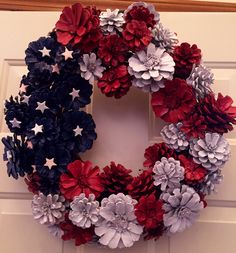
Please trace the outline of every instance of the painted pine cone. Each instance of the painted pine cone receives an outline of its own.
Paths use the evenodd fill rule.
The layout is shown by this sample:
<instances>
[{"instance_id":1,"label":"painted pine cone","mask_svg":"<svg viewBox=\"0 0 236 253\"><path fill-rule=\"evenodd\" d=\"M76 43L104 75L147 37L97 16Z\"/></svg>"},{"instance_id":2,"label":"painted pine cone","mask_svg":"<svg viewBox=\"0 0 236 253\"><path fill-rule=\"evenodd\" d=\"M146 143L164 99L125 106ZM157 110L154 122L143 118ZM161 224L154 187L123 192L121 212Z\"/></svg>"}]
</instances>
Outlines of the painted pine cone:
<instances>
[{"instance_id":1,"label":"painted pine cone","mask_svg":"<svg viewBox=\"0 0 236 253\"><path fill-rule=\"evenodd\" d=\"M198 164L200 164L209 171L214 171L221 167L226 163L229 158L230 152L230 148L229 144L225 138L217 133L205 133L205 138L201 139L195 139L191 142L189 151L190 153L193 157L194 162Z\"/></svg>"},{"instance_id":2,"label":"painted pine cone","mask_svg":"<svg viewBox=\"0 0 236 253\"><path fill-rule=\"evenodd\" d=\"M169 147L178 151L185 150L188 148L189 144L189 142L186 137L184 133L179 129L182 127L182 123L180 122L176 124L172 124L164 126L160 133L164 141Z\"/></svg>"}]
</instances>

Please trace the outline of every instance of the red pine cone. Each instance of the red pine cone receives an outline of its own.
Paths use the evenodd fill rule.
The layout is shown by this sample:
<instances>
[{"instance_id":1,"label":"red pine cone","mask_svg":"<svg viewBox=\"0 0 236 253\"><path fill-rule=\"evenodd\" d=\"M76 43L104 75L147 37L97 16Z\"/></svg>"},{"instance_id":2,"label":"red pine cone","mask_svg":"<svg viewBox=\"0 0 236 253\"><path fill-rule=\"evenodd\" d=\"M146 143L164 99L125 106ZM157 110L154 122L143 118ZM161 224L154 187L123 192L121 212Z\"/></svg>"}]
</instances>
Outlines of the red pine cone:
<instances>
[{"instance_id":1,"label":"red pine cone","mask_svg":"<svg viewBox=\"0 0 236 253\"><path fill-rule=\"evenodd\" d=\"M226 133L233 130L233 124L236 124L236 107L232 106L233 102L232 98L230 96L226 96L224 97L220 92L217 99L216 100L213 94L209 95L200 100L198 105L197 108L198 113L204 117L205 123L207 126L207 131L210 132L216 132L221 134Z\"/></svg>"},{"instance_id":2,"label":"red pine cone","mask_svg":"<svg viewBox=\"0 0 236 253\"><path fill-rule=\"evenodd\" d=\"M135 206L135 214L138 222L147 229L155 229L163 220L164 211L162 208L163 203L159 200L156 198L154 194L152 194L148 196L142 196L139 200L139 201Z\"/></svg>"},{"instance_id":3,"label":"red pine cone","mask_svg":"<svg viewBox=\"0 0 236 253\"><path fill-rule=\"evenodd\" d=\"M64 45L72 44L77 46L85 53L91 52L95 48L98 46L99 41L102 36L102 33L100 27L99 13L96 9L89 7L83 7L80 3L76 3L69 7L65 7L62 12L60 18L56 24L55 29L56 27L57 40Z\"/></svg>"},{"instance_id":4,"label":"red pine cone","mask_svg":"<svg viewBox=\"0 0 236 253\"><path fill-rule=\"evenodd\" d=\"M189 76L192 70L194 64L199 65L201 60L201 51L194 43L192 46L188 43L184 42L186 43L183 43L179 46L176 47L173 54L173 58L175 62L176 66L175 67L175 76L180 78L185 79Z\"/></svg>"},{"instance_id":5,"label":"red pine cone","mask_svg":"<svg viewBox=\"0 0 236 253\"><path fill-rule=\"evenodd\" d=\"M178 157L178 161L179 159L181 164L184 168L185 170L185 179L188 183L192 184L193 183L198 183L202 181L203 180L207 173L206 169L201 166L201 165L194 163L192 157L187 157L184 155L179 155Z\"/></svg>"},{"instance_id":6,"label":"red pine cone","mask_svg":"<svg viewBox=\"0 0 236 253\"><path fill-rule=\"evenodd\" d=\"M145 48L151 41L152 37L151 32L148 28L145 22L143 21L132 20L132 21L126 24L125 28L122 33L123 37L127 44L130 50L139 51Z\"/></svg>"},{"instance_id":7,"label":"red pine cone","mask_svg":"<svg viewBox=\"0 0 236 253\"><path fill-rule=\"evenodd\" d=\"M116 194L120 192L127 194L127 190L126 189L128 184L132 181L133 177L129 174L133 171L130 169L126 169L123 165L119 164L116 165L114 162L111 162L110 165L103 168L103 172L100 175L103 186L104 184L105 192L109 194L108 195L112 194Z\"/></svg>"},{"instance_id":8,"label":"red pine cone","mask_svg":"<svg viewBox=\"0 0 236 253\"><path fill-rule=\"evenodd\" d=\"M183 124L181 128L181 132L182 130L186 135L189 138L193 137L194 138L199 138L197 137L203 138L205 134L207 126L206 125L205 118L197 113L195 112L182 122Z\"/></svg>"},{"instance_id":9,"label":"red pine cone","mask_svg":"<svg viewBox=\"0 0 236 253\"><path fill-rule=\"evenodd\" d=\"M116 34L111 34L113 35L108 35L103 37L100 41L99 45L98 56L102 59L104 64L108 66L112 66L115 67L121 63L123 63L126 61L128 49L126 44L122 38L118 37L118 35Z\"/></svg>"},{"instance_id":10,"label":"red pine cone","mask_svg":"<svg viewBox=\"0 0 236 253\"><path fill-rule=\"evenodd\" d=\"M165 83L165 87L154 93L152 95L151 103L156 116L162 118L165 122L175 123L184 120L187 116L193 109L196 103L196 99L192 87L187 84L185 80L176 78L172 80L167 80Z\"/></svg>"},{"instance_id":11,"label":"red pine cone","mask_svg":"<svg viewBox=\"0 0 236 253\"><path fill-rule=\"evenodd\" d=\"M126 13L125 20L127 23L133 21L131 20L143 21L145 22L147 26L153 28L156 23L156 21L154 19L154 14L149 12L148 8L147 8L143 6L133 6L133 7L130 11Z\"/></svg>"},{"instance_id":12,"label":"red pine cone","mask_svg":"<svg viewBox=\"0 0 236 253\"><path fill-rule=\"evenodd\" d=\"M164 224L162 223L160 223L156 228L152 229L148 229L144 228L144 239L147 240L153 239L156 240L160 238L163 234L164 230Z\"/></svg>"},{"instance_id":13,"label":"red pine cone","mask_svg":"<svg viewBox=\"0 0 236 253\"><path fill-rule=\"evenodd\" d=\"M156 188L153 183L153 176L152 169L149 169L145 170L139 175L133 178L132 182L127 186L128 194L133 198L137 200L138 200L143 196L147 196L151 194L156 192Z\"/></svg>"},{"instance_id":14,"label":"red pine cone","mask_svg":"<svg viewBox=\"0 0 236 253\"><path fill-rule=\"evenodd\" d=\"M38 194L40 186L40 177L37 172L33 172L33 173L24 178L24 180L28 187L29 192L32 192L34 194Z\"/></svg>"},{"instance_id":15,"label":"red pine cone","mask_svg":"<svg viewBox=\"0 0 236 253\"><path fill-rule=\"evenodd\" d=\"M160 143L157 143L153 145L148 147L145 151L144 156L146 159L143 164L146 167L153 168L156 162L156 161L160 161L162 157L170 158L171 157L175 158L177 157L175 152L174 150L169 148L164 142Z\"/></svg>"},{"instance_id":16,"label":"red pine cone","mask_svg":"<svg viewBox=\"0 0 236 253\"><path fill-rule=\"evenodd\" d=\"M62 174L60 177L60 189L65 198L69 200L73 200L74 197L79 195L84 192L86 196L87 196L92 193L97 197L102 193L104 189L101 180L99 173L100 173L99 167L95 166L94 168L90 161L87 161L83 162L79 160L75 160L75 161L68 164L67 168L67 172Z\"/></svg>"},{"instance_id":17,"label":"red pine cone","mask_svg":"<svg viewBox=\"0 0 236 253\"><path fill-rule=\"evenodd\" d=\"M66 217L65 221L59 224L60 227L64 232L62 239L66 241L68 240L75 239L75 245L78 246L86 243L90 241L92 241L94 235L95 235L94 231L94 227L92 227L84 229L76 226L68 219L68 215L66 215Z\"/></svg>"},{"instance_id":18,"label":"red pine cone","mask_svg":"<svg viewBox=\"0 0 236 253\"><path fill-rule=\"evenodd\" d=\"M121 98L122 96L126 95L130 88L132 83L131 82L131 78L128 72L127 67L126 65L120 65L114 68L111 68L103 72L103 76L99 79L97 84L100 89L101 89L102 93L109 97Z\"/></svg>"}]
</instances>

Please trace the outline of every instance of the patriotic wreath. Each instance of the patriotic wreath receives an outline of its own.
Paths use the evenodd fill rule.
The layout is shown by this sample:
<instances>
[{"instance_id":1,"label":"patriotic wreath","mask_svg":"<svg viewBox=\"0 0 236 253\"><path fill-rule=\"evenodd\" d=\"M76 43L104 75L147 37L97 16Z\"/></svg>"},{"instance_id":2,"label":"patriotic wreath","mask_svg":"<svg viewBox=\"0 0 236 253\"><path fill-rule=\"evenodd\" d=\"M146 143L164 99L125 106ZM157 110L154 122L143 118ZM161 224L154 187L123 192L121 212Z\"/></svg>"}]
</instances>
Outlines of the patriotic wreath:
<instances>
[{"instance_id":1,"label":"patriotic wreath","mask_svg":"<svg viewBox=\"0 0 236 253\"><path fill-rule=\"evenodd\" d=\"M223 134L232 130L236 120L236 107L232 106L232 98L219 93L217 98L210 87L213 82L213 73L201 63L201 51L197 46L186 43L179 44L176 34L160 24L159 14L152 5L139 2L131 5L124 11L108 9L102 12L93 7L84 7L78 3L64 9L52 32L48 35L30 43L26 51L25 61L29 71L22 79L17 97L5 101L5 120L13 135L2 139L5 149L3 158L7 163L7 174L16 179L23 176L30 192L34 193L32 204L33 217L41 224L46 225L52 234L66 240L75 239L76 246L87 243L99 243L110 248L130 247L141 238L146 240L158 238L163 235L181 232L192 225L206 205L205 196L213 192L222 179L222 169L230 154L230 146ZM119 164L112 162L101 171L89 161L81 160L82 153L91 148L96 136L95 123L91 115L81 109L89 104L95 83L100 88L102 93L109 97L120 98L126 94L132 86L151 94L151 104L155 115L168 123L161 131L163 142L152 145L145 150L144 168L138 176L131 176L132 171Z\"/></svg>"}]
</instances>

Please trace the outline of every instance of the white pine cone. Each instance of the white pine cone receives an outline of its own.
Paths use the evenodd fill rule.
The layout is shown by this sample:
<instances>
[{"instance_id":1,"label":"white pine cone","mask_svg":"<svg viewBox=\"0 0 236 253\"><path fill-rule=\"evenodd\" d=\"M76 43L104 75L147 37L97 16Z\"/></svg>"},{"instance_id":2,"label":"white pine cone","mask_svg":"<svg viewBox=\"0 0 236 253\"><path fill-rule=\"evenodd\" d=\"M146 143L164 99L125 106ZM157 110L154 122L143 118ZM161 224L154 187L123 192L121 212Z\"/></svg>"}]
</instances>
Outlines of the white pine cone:
<instances>
[{"instance_id":1,"label":"white pine cone","mask_svg":"<svg viewBox=\"0 0 236 253\"><path fill-rule=\"evenodd\" d=\"M128 60L129 64L128 71L131 76L133 76L133 80L132 82L133 86L140 88L145 91L155 92L164 87L164 79L170 80L173 78L174 68L175 64L172 57L162 48L157 47L151 42L146 49L139 51Z\"/></svg>"},{"instance_id":2,"label":"white pine cone","mask_svg":"<svg viewBox=\"0 0 236 253\"><path fill-rule=\"evenodd\" d=\"M208 94L211 93L211 87L209 87L213 84L214 80L214 75L211 71L211 70L202 65L198 65L200 66L194 66L192 71L188 79L186 80L188 84L192 86L194 88L197 97L202 98Z\"/></svg>"},{"instance_id":3,"label":"white pine cone","mask_svg":"<svg viewBox=\"0 0 236 253\"><path fill-rule=\"evenodd\" d=\"M79 64L80 65L81 75L84 79L89 81L89 83L93 85L94 83L97 79L102 77L102 74L104 70L104 67L100 66L102 65L102 63L101 59L97 59L95 53L90 53L92 54L83 54L82 58Z\"/></svg>"},{"instance_id":4,"label":"white pine cone","mask_svg":"<svg viewBox=\"0 0 236 253\"><path fill-rule=\"evenodd\" d=\"M212 192L216 192L216 185L221 183L221 182L223 179L223 177L221 169L219 169L217 170L212 172L207 175L206 176L203 183L201 185L200 190L202 193L210 195Z\"/></svg>"},{"instance_id":5,"label":"white pine cone","mask_svg":"<svg viewBox=\"0 0 236 253\"><path fill-rule=\"evenodd\" d=\"M116 8L113 12L109 9L105 10L107 11L101 12L100 17L100 25L102 29L105 33L113 33L117 31L122 32L122 27L125 22L124 19L124 14L117 9Z\"/></svg>"},{"instance_id":6,"label":"white pine cone","mask_svg":"<svg viewBox=\"0 0 236 253\"><path fill-rule=\"evenodd\" d=\"M161 185L161 190L164 191L168 188L173 189L179 187L180 183L180 181L184 179L184 168L180 165L180 161L176 160L172 157L167 159L166 157L162 157L161 160L156 162L153 169L154 174L153 179L154 177L154 185L157 186Z\"/></svg>"},{"instance_id":7,"label":"white pine cone","mask_svg":"<svg viewBox=\"0 0 236 253\"><path fill-rule=\"evenodd\" d=\"M142 235L143 230L142 226L139 225L136 219L134 212L134 205L138 202L129 196L122 193L113 194L108 197L103 199L101 203L100 214L100 218L99 222L95 226L95 234L100 237L99 241L102 245L106 245L111 248L116 248L131 247L134 243L134 242L139 240L141 233Z\"/></svg>"},{"instance_id":8,"label":"white pine cone","mask_svg":"<svg viewBox=\"0 0 236 253\"><path fill-rule=\"evenodd\" d=\"M89 194L89 197L87 198L84 193L79 194L81 195L75 197L71 203L70 206L72 210L69 213L69 218L72 222L75 225L82 228L87 228L91 227L91 225L96 223L98 221L99 207L99 202L95 200L95 198L94 194Z\"/></svg>"},{"instance_id":9,"label":"white pine cone","mask_svg":"<svg viewBox=\"0 0 236 253\"><path fill-rule=\"evenodd\" d=\"M182 125L182 123L180 122L176 124L172 124L164 126L160 133L164 141L169 147L178 151L186 150L187 149L189 145L189 141L187 139L185 135L180 129Z\"/></svg>"},{"instance_id":10,"label":"white pine cone","mask_svg":"<svg viewBox=\"0 0 236 253\"><path fill-rule=\"evenodd\" d=\"M53 225L59 223L64 220L65 208L65 203L64 205L65 200L63 196L59 196L58 194L53 195L49 193L46 197L43 193L39 193L38 195L34 195L33 198L31 206L34 219L38 220L40 224L51 225Z\"/></svg>"},{"instance_id":11,"label":"white pine cone","mask_svg":"<svg viewBox=\"0 0 236 253\"><path fill-rule=\"evenodd\" d=\"M223 166L228 161L230 153L230 148L229 144L225 138L221 135L217 133L206 133L204 139L195 139L191 142L189 151L190 153L193 157L194 162L198 164L200 164L209 171L214 171Z\"/></svg>"},{"instance_id":12,"label":"white pine cone","mask_svg":"<svg viewBox=\"0 0 236 253\"><path fill-rule=\"evenodd\" d=\"M154 38L154 43L159 47L163 48L168 52L172 52L178 43L178 39L176 33L172 32L167 28L164 28L162 24L160 23L158 23L154 28L152 31Z\"/></svg>"},{"instance_id":13,"label":"white pine cone","mask_svg":"<svg viewBox=\"0 0 236 253\"><path fill-rule=\"evenodd\" d=\"M172 191L165 192L160 196L164 203L163 208L166 211L163 217L164 223L165 228L166 226L167 231L171 233L182 232L193 224L199 216L200 212L203 208L203 203L200 198L199 194L192 188L183 184L181 188L177 188Z\"/></svg>"}]
</instances>

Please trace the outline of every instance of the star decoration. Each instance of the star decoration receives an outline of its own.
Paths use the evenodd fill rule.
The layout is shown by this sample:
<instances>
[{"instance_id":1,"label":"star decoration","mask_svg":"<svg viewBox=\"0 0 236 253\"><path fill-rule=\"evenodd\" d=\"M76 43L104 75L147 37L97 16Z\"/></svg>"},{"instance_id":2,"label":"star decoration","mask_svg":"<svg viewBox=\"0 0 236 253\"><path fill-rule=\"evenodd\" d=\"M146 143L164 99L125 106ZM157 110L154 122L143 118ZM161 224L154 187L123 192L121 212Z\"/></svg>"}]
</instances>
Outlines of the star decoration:
<instances>
[{"instance_id":1,"label":"star decoration","mask_svg":"<svg viewBox=\"0 0 236 253\"><path fill-rule=\"evenodd\" d=\"M28 85L26 85L22 83L21 83L19 91L20 94L25 93L26 93L26 88L27 90Z\"/></svg>"},{"instance_id":2,"label":"star decoration","mask_svg":"<svg viewBox=\"0 0 236 253\"><path fill-rule=\"evenodd\" d=\"M48 49L44 46L42 50L37 50L40 51L42 53L42 57L49 56L50 58L50 51L52 51Z\"/></svg>"},{"instance_id":3,"label":"star decoration","mask_svg":"<svg viewBox=\"0 0 236 253\"><path fill-rule=\"evenodd\" d=\"M32 95L26 96L28 95L24 95L23 98L22 103L27 103L25 104L29 105L29 99L31 96Z\"/></svg>"},{"instance_id":4,"label":"star decoration","mask_svg":"<svg viewBox=\"0 0 236 253\"><path fill-rule=\"evenodd\" d=\"M40 103L42 102L37 102L37 106L38 105L36 109L36 110L40 110L43 114L45 110L48 109L50 109L46 106L46 102L44 101L45 102Z\"/></svg>"},{"instance_id":5,"label":"star decoration","mask_svg":"<svg viewBox=\"0 0 236 253\"><path fill-rule=\"evenodd\" d=\"M69 94L72 96L72 100L74 100L74 99L79 97L79 90L77 90L73 88L72 92Z\"/></svg>"},{"instance_id":6,"label":"star decoration","mask_svg":"<svg viewBox=\"0 0 236 253\"><path fill-rule=\"evenodd\" d=\"M14 116L13 120L10 120L10 124L11 123L13 128L20 128L21 121L18 121Z\"/></svg>"},{"instance_id":7,"label":"star decoration","mask_svg":"<svg viewBox=\"0 0 236 253\"><path fill-rule=\"evenodd\" d=\"M72 53L74 52L72 51L71 51L66 48L65 47L65 52L61 54L65 57L65 61L66 60L70 58L73 59Z\"/></svg>"},{"instance_id":8,"label":"star decoration","mask_svg":"<svg viewBox=\"0 0 236 253\"><path fill-rule=\"evenodd\" d=\"M83 129L84 128L80 128L79 125L73 130L75 134L75 136L82 135L81 133Z\"/></svg>"},{"instance_id":9,"label":"star decoration","mask_svg":"<svg viewBox=\"0 0 236 253\"><path fill-rule=\"evenodd\" d=\"M29 149L33 149L33 145L31 141L27 141L27 148Z\"/></svg>"},{"instance_id":10,"label":"star decoration","mask_svg":"<svg viewBox=\"0 0 236 253\"><path fill-rule=\"evenodd\" d=\"M53 65L51 65L53 74L54 72L58 74L60 73L58 72L60 72L57 64Z\"/></svg>"},{"instance_id":11,"label":"star decoration","mask_svg":"<svg viewBox=\"0 0 236 253\"><path fill-rule=\"evenodd\" d=\"M38 133L42 133L43 131L43 125L39 125L36 123L34 128L32 128L32 132L33 130L36 136Z\"/></svg>"},{"instance_id":12,"label":"star decoration","mask_svg":"<svg viewBox=\"0 0 236 253\"><path fill-rule=\"evenodd\" d=\"M54 158L50 159L46 158L46 162L45 162L44 166L48 167L51 171L52 167L57 165L54 160Z\"/></svg>"}]
</instances>

